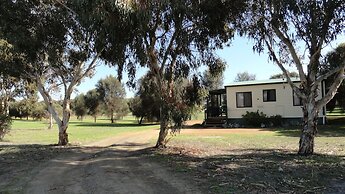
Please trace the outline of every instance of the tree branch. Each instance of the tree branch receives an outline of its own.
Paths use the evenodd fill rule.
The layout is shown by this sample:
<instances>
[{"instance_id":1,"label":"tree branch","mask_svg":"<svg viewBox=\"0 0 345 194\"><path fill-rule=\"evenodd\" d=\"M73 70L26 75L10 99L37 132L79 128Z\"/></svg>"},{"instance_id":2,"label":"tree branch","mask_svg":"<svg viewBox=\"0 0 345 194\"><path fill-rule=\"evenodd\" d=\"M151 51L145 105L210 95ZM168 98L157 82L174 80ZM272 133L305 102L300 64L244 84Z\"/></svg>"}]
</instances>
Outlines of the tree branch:
<instances>
[{"instance_id":1,"label":"tree branch","mask_svg":"<svg viewBox=\"0 0 345 194\"><path fill-rule=\"evenodd\" d=\"M284 34L274 25L272 25L273 30L280 40L283 41L288 48L292 57L299 72L300 78L302 82L307 80L304 72L302 63L301 62L291 41L288 37L284 36ZM274 22L270 21L268 22L272 23Z\"/></svg>"},{"instance_id":2,"label":"tree branch","mask_svg":"<svg viewBox=\"0 0 345 194\"><path fill-rule=\"evenodd\" d=\"M301 93L299 89L292 81L289 73L284 66L279 60L276 55L272 47L268 41L266 40L265 39L265 43L268 48L271 55L273 59L273 61L277 63L277 64L283 72L283 73L287 80L289 84L295 93L300 97L304 99L306 99L306 96L302 93Z\"/></svg>"},{"instance_id":3,"label":"tree branch","mask_svg":"<svg viewBox=\"0 0 345 194\"><path fill-rule=\"evenodd\" d=\"M61 125L62 122L58 114L54 108L52 102L53 104L53 101L50 95L45 89L42 83L42 81L41 79L37 74L36 83L38 90L43 98L45 103L47 106L50 113L51 113L55 120L58 125Z\"/></svg>"},{"instance_id":4,"label":"tree branch","mask_svg":"<svg viewBox=\"0 0 345 194\"><path fill-rule=\"evenodd\" d=\"M328 103L334 96L337 92L337 90L341 84L344 79L344 72L345 68L344 66L339 72L337 76L329 89L329 90L325 96L316 102L316 105L317 109L320 109ZM345 64L343 65L345 66Z\"/></svg>"},{"instance_id":5,"label":"tree branch","mask_svg":"<svg viewBox=\"0 0 345 194\"><path fill-rule=\"evenodd\" d=\"M175 30L170 40L169 44L166 49L165 52L162 63L161 64L161 69L164 65L165 67L165 64L168 58L169 52L171 49L175 40L177 32L175 31L177 30Z\"/></svg>"},{"instance_id":6,"label":"tree branch","mask_svg":"<svg viewBox=\"0 0 345 194\"><path fill-rule=\"evenodd\" d=\"M343 68L344 70L345 65L344 63L344 66L341 66L329 71L326 73L322 75L321 75L316 79L315 84L320 84L321 82L329 77L334 74L341 71Z\"/></svg>"}]
</instances>

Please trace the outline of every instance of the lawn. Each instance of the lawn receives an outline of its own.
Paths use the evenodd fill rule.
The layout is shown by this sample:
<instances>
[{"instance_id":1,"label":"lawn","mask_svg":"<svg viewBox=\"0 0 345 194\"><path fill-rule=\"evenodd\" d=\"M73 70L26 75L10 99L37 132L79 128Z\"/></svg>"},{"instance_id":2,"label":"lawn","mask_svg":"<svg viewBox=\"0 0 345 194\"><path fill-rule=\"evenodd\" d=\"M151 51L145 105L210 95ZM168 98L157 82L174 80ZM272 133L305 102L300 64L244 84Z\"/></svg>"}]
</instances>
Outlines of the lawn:
<instances>
[{"instance_id":1,"label":"lawn","mask_svg":"<svg viewBox=\"0 0 345 194\"><path fill-rule=\"evenodd\" d=\"M195 181L199 183L201 187L205 187L215 193L343 193L345 189L345 124L337 125L320 126L318 136L315 140L315 155L306 157L297 155L300 130L298 127L273 129L226 129L216 129L208 131L210 129L188 129L182 130L180 135L178 135L171 140L169 149L162 151L156 151L156 160L166 162L177 171L183 173L194 174Z\"/></svg>"},{"instance_id":2,"label":"lawn","mask_svg":"<svg viewBox=\"0 0 345 194\"><path fill-rule=\"evenodd\" d=\"M159 150L147 149L147 156L153 160L167 166L172 170L192 179L204 190L214 193L343 193L345 189L345 131L344 118L334 117L329 120L333 125L319 126L319 133L315 141L315 155L306 157L296 155L300 132L299 127L266 129L182 129L180 134L172 138L168 145L168 149ZM61 152L73 151L73 147L63 150L45 144L57 144L57 129L47 130L47 121L42 122L21 120L14 120L11 132L4 140L10 143L17 144L43 144L41 145L29 145L3 146L0 150L0 155L5 165L14 167L0 169L0 174L13 173L29 167L16 169L21 161L28 161L28 166L35 161L44 161L54 157ZM108 119L99 119L95 124L91 118L80 121L72 119L68 130L70 142L77 145L92 142L123 133L147 130L160 127L156 125L137 125L135 119L131 117L127 117L112 125Z\"/></svg>"},{"instance_id":3,"label":"lawn","mask_svg":"<svg viewBox=\"0 0 345 194\"><path fill-rule=\"evenodd\" d=\"M94 123L93 119L87 117L82 121L75 119L76 118L71 119L69 127L67 131L69 135L69 140L71 144L80 145L92 142L116 135L122 133L137 131L147 130L155 128L159 126L150 124L141 125L137 125L135 118L129 116L122 119L113 124L111 124L109 120L104 118L98 119L96 123ZM48 125L47 121L19 120L14 120L10 133L5 136L4 141L16 144L53 144L57 143L58 139L58 130L56 125L54 125L54 128L50 130L47 129Z\"/></svg>"}]
</instances>

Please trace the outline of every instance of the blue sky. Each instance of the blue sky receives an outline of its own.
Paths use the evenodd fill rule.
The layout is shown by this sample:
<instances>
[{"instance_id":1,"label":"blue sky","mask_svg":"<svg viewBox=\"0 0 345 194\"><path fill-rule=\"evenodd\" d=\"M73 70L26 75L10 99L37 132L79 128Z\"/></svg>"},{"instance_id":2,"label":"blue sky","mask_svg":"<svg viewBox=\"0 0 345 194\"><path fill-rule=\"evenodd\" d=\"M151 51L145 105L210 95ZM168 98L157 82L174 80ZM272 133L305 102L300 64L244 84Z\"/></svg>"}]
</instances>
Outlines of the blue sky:
<instances>
[{"instance_id":1,"label":"blue sky","mask_svg":"<svg viewBox=\"0 0 345 194\"><path fill-rule=\"evenodd\" d=\"M270 76L274 74L281 73L281 71L278 66L277 66L268 60L268 55L265 53L258 54L253 52L252 45L253 47L253 42L245 38L239 37L235 37L230 46L216 52L222 59L226 61L227 67L224 73L224 84L233 82L237 74L237 73L246 71L251 74L255 74L257 80L264 80L269 79ZM85 93L89 90L95 88L95 85L99 79L106 77L108 75L117 75L116 68L111 68L107 66L104 65L97 67L95 75L91 79L89 78L85 79L77 88L78 91L77 94L81 93ZM345 37L342 36L334 43L326 48L326 52L336 47L339 42L345 42ZM127 97L131 97L134 95L134 91L126 88L127 93ZM146 70L142 69L137 72L138 78L142 76ZM123 75L123 82L125 83L127 80L127 75ZM294 70L292 67L290 71Z\"/></svg>"}]
</instances>

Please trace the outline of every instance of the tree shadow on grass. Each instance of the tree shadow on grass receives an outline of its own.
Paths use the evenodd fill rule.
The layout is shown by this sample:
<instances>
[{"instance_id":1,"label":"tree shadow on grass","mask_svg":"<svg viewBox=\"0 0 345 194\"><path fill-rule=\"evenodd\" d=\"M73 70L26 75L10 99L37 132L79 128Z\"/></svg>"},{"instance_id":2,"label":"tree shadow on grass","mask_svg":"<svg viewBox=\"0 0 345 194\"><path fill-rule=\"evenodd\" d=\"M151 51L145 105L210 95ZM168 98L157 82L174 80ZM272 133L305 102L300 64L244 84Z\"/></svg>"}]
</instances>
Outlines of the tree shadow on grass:
<instances>
[{"instance_id":1,"label":"tree shadow on grass","mask_svg":"<svg viewBox=\"0 0 345 194\"><path fill-rule=\"evenodd\" d=\"M318 132L317 137L345 137L345 126L343 125L319 125L318 128ZM271 131L276 132L278 136L296 137L300 137L302 127L300 126L294 126L294 127L274 128L265 128L260 130L263 131Z\"/></svg>"},{"instance_id":2,"label":"tree shadow on grass","mask_svg":"<svg viewBox=\"0 0 345 194\"><path fill-rule=\"evenodd\" d=\"M345 163L344 165L345 156L315 155L306 157L300 156L288 151L282 150L260 149L248 149L244 150L230 150L229 154L203 158L195 156L185 155L180 151L176 151L172 153L157 152L158 159L168 163L171 167L180 169L183 168L185 173L193 173L200 185L206 186L214 192L223 193L322 193L326 192L343 193L345 186Z\"/></svg>"},{"instance_id":3,"label":"tree shadow on grass","mask_svg":"<svg viewBox=\"0 0 345 194\"><path fill-rule=\"evenodd\" d=\"M128 123L93 123L89 122L85 123L81 122L75 122L76 126L87 127L136 127L151 126L158 125L156 124L144 124ZM71 123L73 123L72 121Z\"/></svg>"}]
</instances>

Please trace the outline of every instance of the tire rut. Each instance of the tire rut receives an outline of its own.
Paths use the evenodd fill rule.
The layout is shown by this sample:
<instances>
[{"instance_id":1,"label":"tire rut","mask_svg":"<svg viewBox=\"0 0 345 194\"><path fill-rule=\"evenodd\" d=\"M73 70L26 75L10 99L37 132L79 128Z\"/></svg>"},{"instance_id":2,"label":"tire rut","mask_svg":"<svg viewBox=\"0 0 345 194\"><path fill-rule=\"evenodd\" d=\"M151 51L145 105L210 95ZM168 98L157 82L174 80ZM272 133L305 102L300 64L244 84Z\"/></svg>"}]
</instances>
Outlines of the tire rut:
<instances>
[{"instance_id":1,"label":"tire rut","mask_svg":"<svg viewBox=\"0 0 345 194\"><path fill-rule=\"evenodd\" d=\"M33 193L37 194L44 193L58 194L65 193L155 193L201 193L197 186L184 177L167 169L145 157L137 150L147 148L152 137L138 133L134 134L136 135L128 139L126 135L114 138L113 146L105 147L82 147L76 150L72 153L65 154L58 158L52 160L47 163L34 175L24 191L24 193ZM137 142L135 137L138 137Z\"/></svg>"}]
</instances>

